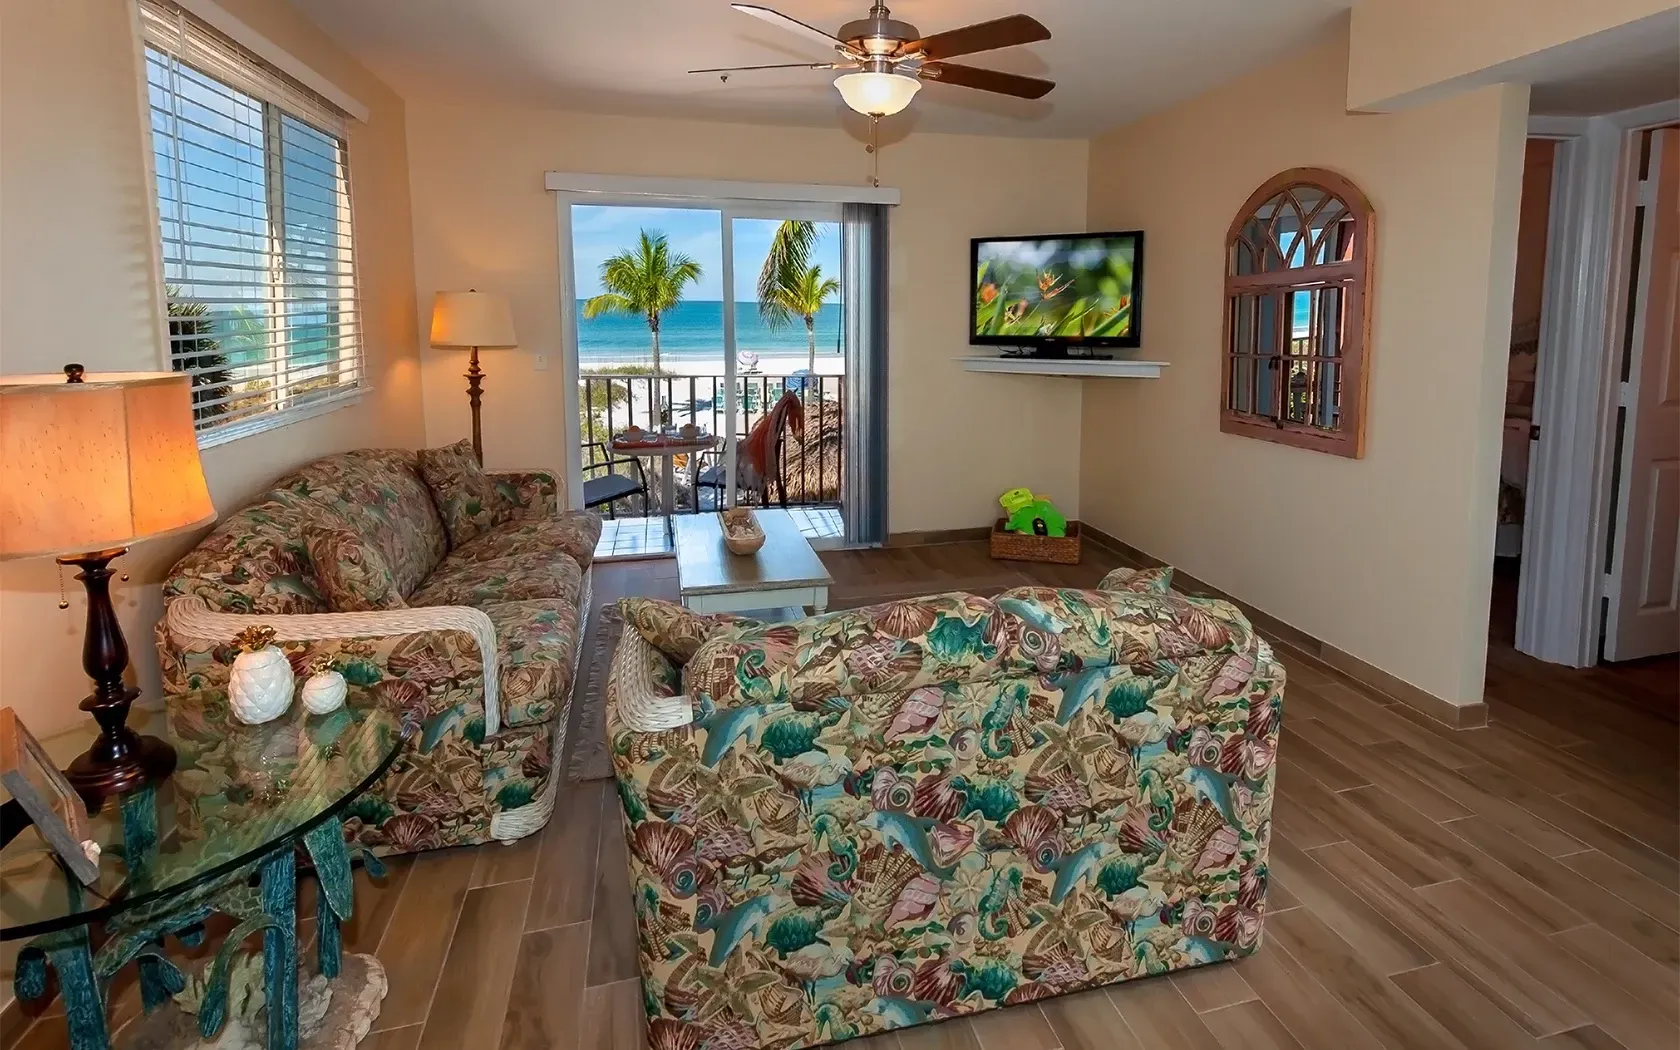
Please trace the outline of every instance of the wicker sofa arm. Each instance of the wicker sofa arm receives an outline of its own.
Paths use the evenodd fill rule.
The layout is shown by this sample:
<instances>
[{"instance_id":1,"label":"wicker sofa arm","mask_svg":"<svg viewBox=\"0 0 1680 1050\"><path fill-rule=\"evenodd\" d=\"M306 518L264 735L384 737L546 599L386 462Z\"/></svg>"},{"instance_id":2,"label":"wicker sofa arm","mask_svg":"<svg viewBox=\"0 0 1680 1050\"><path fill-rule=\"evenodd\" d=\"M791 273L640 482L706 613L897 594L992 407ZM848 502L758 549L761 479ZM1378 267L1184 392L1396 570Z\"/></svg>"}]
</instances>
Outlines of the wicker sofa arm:
<instances>
[{"instance_id":1,"label":"wicker sofa arm","mask_svg":"<svg viewBox=\"0 0 1680 1050\"><path fill-rule=\"evenodd\" d=\"M482 672L485 736L494 736L500 729L499 689L496 633L492 622L484 611L463 606L420 607L374 612L300 614L281 615L224 613L213 611L201 597L181 596L168 601L163 624L170 637L179 641L200 642L209 645L230 644L244 628L260 625L273 628L278 642L301 642L392 637L428 632L460 632L472 638L477 647Z\"/></svg>"},{"instance_id":2,"label":"wicker sofa arm","mask_svg":"<svg viewBox=\"0 0 1680 1050\"><path fill-rule=\"evenodd\" d=\"M660 688L655 676L655 670L664 657L632 627L623 631L610 668L608 692L616 701L617 715L623 728L634 732L662 732L690 725L694 721L691 700L685 694L668 695Z\"/></svg>"},{"instance_id":3,"label":"wicker sofa arm","mask_svg":"<svg viewBox=\"0 0 1680 1050\"><path fill-rule=\"evenodd\" d=\"M510 498L517 507L516 517L557 517L564 505L563 474L559 471L538 468L522 469L486 471L497 488Z\"/></svg>"}]
</instances>

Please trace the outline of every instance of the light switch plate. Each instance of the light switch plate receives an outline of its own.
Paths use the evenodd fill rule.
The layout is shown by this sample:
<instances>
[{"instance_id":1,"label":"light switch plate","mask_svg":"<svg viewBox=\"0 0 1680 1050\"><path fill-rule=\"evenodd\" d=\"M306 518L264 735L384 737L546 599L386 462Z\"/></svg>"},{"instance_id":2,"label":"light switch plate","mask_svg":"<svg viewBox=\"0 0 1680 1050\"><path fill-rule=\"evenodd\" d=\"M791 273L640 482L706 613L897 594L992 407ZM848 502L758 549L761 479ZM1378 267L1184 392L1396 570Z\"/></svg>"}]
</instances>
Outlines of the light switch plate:
<instances>
[{"instance_id":1,"label":"light switch plate","mask_svg":"<svg viewBox=\"0 0 1680 1050\"><path fill-rule=\"evenodd\" d=\"M537 371L545 371L549 369L549 356L545 353L537 353L533 355L533 369Z\"/></svg>"}]
</instances>

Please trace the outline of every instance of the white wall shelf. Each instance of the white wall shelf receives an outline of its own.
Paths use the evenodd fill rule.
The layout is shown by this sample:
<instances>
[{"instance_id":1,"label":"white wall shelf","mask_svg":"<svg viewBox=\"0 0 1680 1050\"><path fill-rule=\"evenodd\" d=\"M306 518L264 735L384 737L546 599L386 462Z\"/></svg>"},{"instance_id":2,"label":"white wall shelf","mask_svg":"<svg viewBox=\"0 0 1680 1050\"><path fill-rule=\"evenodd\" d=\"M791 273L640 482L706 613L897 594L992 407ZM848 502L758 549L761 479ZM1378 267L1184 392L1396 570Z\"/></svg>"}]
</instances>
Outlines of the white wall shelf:
<instances>
[{"instance_id":1,"label":"white wall shelf","mask_svg":"<svg viewBox=\"0 0 1680 1050\"><path fill-rule=\"evenodd\" d=\"M1167 362L1115 359L1111 360L1067 359L1048 359L1021 357L1005 357L994 355L977 355L959 358L964 368L969 372L1090 378L1099 377L1152 379L1160 377Z\"/></svg>"}]
</instances>

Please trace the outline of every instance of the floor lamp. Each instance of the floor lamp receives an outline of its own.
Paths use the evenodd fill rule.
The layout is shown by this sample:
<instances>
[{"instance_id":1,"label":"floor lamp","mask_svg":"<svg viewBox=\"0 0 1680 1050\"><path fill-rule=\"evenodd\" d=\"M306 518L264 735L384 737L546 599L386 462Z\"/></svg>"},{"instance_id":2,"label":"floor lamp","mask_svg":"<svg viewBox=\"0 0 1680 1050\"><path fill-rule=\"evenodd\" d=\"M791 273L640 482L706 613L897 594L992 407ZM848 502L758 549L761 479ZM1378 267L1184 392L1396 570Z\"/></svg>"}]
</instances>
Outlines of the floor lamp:
<instances>
[{"instance_id":1,"label":"floor lamp","mask_svg":"<svg viewBox=\"0 0 1680 1050\"><path fill-rule=\"evenodd\" d=\"M465 292L437 292L433 304L430 344L434 348L469 349L471 353L466 377L472 420L472 442L475 454L481 464L483 460L481 421L482 372L479 366L478 351L482 348L504 348L516 345L510 307L504 296L470 290Z\"/></svg>"},{"instance_id":2,"label":"floor lamp","mask_svg":"<svg viewBox=\"0 0 1680 1050\"><path fill-rule=\"evenodd\" d=\"M0 559L55 557L60 566L76 567L87 596L87 619L82 661L95 689L79 705L96 719L101 731L91 747L71 763L66 776L95 812L104 800L163 780L175 769L175 751L162 739L135 734L125 722L139 691L124 682L129 653L109 592L112 561L138 541L202 527L216 518L199 459L188 375L176 373L85 374L81 365L68 365L61 376L0 376Z\"/></svg>"}]
</instances>

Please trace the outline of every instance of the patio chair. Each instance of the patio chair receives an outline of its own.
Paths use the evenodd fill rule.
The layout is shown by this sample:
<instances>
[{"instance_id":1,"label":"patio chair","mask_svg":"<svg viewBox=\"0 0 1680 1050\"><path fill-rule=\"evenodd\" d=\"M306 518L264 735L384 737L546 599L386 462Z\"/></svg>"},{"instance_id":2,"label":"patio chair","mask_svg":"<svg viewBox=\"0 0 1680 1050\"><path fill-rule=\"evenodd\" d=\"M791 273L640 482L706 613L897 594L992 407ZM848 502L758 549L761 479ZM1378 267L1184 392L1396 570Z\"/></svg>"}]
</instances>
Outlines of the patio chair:
<instances>
[{"instance_id":1,"label":"patio chair","mask_svg":"<svg viewBox=\"0 0 1680 1050\"><path fill-rule=\"evenodd\" d=\"M649 489L644 468L638 457L613 457L606 442L592 442L585 445L585 449L600 449L601 461L584 466L584 474L605 468L608 472L604 476L585 479L583 483L584 504L587 509L606 504L609 519L615 517L614 502L638 494L642 497L644 517L649 514ZM629 464L634 467L635 477L613 471L612 467L619 464Z\"/></svg>"},{"instance_id":2,"label":"patio chair","mask_svg":"<svg viewBox=\"0 0 1680 1050\"><path fill-rule=\"evenodd\" d=\"M775 484L779 505L784 508L788 505L783 452L788 431L793 428L802 436L804 432L803 405L793 393L784 393L782 397L754 426L752 431L741 443L737 457L736 488L739 493L757 495L759 505L768 505L771 482ZM701 471L697 480L697 489L714 489L716 506L722 507L727 481L722 449L712 453L712 464ZM762 457L762 465L753 462L755 454Z\"/></svg>"},{"instance_id":3,"label":"patio chair","mask_svg":"<svg viewBox=\"0 0 1680 1050\"><path fill-rule=\"evenodd\" d=\"M724 494L726 486L726 468L723 449L704 453L702 460L703 466L697 481L697 497L700 509L719 509L725 505ZM738 462L737 492L743 503L767 506L769 502L769 478L762 484L748 484ZM787 507L785 480L778 471L774 476L780 506ZM711 489L710 501L700 494Z\"/></svg>"}]
</instances>

